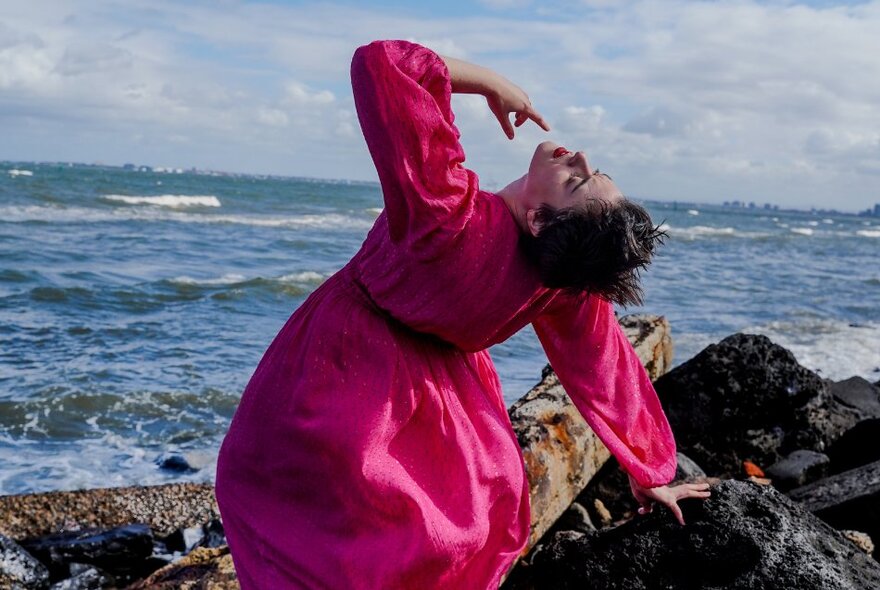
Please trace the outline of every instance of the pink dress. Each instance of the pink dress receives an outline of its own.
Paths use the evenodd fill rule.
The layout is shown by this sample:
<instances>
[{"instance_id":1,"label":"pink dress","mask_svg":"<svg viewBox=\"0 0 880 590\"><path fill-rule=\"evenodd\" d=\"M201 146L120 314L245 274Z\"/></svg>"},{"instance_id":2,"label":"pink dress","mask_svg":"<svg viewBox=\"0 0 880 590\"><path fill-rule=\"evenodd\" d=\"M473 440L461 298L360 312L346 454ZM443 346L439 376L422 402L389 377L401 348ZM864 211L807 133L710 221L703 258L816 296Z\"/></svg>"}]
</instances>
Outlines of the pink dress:
<instances>
[{"instance_id":1,"label":"pink dress","mask_svg":"<svg viewBox=\"0 0 880 590\"><path fill-rule=\"evenodd\" d=\"M270 345L245 390L219 454L215 491L242 589L337 588L493 589L527 542L530 520L527 481L520 449L509 422L497 375L487 349L532 322L554 369L580 412L629 473L646 486L669 483L676 467L675 443L653 387L606 300L545 289L518 246L519 228L500 196L479 189L477 175L462 166L464 156L450 106L451 83L444 62L429 49L404 41L377 41L355 51L351 73L358 116L382 185L385 207L355 258L322 285L295 311Z\"/></svg>"}]
</instances>

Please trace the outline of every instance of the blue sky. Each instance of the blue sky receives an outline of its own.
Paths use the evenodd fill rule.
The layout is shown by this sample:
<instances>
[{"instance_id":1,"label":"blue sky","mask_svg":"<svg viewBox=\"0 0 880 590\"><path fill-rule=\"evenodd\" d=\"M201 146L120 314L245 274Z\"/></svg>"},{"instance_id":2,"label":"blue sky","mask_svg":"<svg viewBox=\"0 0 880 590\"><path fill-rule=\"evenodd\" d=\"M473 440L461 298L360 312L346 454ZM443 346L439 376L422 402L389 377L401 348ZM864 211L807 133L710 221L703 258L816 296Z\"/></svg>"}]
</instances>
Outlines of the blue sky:
<instances>
[{"instance_id":1,"label":"blue sky","mask_svg":"<svg viewBox=\"0 0 880 590\"><path fill-rule=\"evenodd\" d=\"M641 1L579 0L553 4L528 0L414 2L205 2L69 0L4 3L0 10L0 159L123 162L273 174L376 179L354 113L348 74L351 54L357 46L378 38L406 38L443 53L491 67L523 88L554 128L549 135L531 126L508 142L479 96L456 96L453 105L469 164L489 189L498 188L524 173L535 145L545 137L587 152L593 165L611 173L626 193L636 197L714 202L736 199L803 208L814 206L856 211L880 202L880 24L880 2Z\"/></svg>"}]
</instances>

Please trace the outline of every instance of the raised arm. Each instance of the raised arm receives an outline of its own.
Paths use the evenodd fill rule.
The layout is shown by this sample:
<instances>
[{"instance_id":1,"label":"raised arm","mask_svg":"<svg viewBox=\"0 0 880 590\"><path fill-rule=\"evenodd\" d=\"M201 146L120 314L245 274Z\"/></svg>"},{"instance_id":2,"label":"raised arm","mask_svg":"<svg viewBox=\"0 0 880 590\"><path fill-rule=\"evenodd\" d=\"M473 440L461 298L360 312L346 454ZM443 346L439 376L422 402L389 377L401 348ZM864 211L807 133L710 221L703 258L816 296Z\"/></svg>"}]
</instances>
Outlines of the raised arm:
<instances>
[{"instance_id":1,"label":"raised arm","mask_svg":"<svg viewBox=\"0 0 880 590\"><path fill-rule=\"evenodd\" d=\"M463 165L465 157L451 106L451 92L472 92L484 95L510 138L514 132L507 114L517 112L517 126L529 118L546 126L520 89L491 70L452 58L444 58L427 48L407 40L374 41L356 50L351 63L351 79L358 118L381 182L391 238L396 242L407 241L413 253L418 254L420 244L427 244L436 237L455 235L469 218L473 197L479 191L477 175Z\"/></svg>"},{"instance_id":2,"label":"raised arm","mask_svg":"<svg viewBox=\"0 0 880 590\"><path fill-rule=\"evenodd\" d=\"M532 106L527 94L520 88L502 76L487 68L451 57L440 55L450 73L452 92L478 94L486 97L489 107L498 120L509 139L514 139L514 126L519 127L529 118L546 131L550 130L549 126L543 118ZM514 124L510 124L509 113L516 113Z\"/></svg>"}]
</instances>

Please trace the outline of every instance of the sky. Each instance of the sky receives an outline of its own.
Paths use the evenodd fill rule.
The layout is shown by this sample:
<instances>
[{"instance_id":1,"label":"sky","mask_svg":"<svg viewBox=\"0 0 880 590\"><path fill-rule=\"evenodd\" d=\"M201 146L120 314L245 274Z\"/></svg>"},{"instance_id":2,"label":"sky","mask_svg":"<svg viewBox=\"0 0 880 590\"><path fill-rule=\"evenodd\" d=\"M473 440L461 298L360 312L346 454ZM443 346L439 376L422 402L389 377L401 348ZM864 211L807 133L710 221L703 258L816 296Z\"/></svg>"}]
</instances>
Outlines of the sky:
<instances>
[{"instance_id":1,"label":"sky","mask_svg":"<svg viewBox=\"0 0 880 590\"><path fill-rule=\"evenodd\" d=\"M546 138L587 154L592 165L612 175L625 194L637 198L718 203L728 200L857 211L880 203L880 2L756 1L499 0L424 2L405 0L362 2L103 0L0 2L0 160L127 163L277 175L377 180L353 107L348 69L354 49L375 39L408 39L448 55L490 67L522 88L553 129L548 134L530 124L509 141L479 95L455 95L452 103L469 167L478 173L484 188L495 191L525 173L536 144Z\"/></svg>"}]
</instances>

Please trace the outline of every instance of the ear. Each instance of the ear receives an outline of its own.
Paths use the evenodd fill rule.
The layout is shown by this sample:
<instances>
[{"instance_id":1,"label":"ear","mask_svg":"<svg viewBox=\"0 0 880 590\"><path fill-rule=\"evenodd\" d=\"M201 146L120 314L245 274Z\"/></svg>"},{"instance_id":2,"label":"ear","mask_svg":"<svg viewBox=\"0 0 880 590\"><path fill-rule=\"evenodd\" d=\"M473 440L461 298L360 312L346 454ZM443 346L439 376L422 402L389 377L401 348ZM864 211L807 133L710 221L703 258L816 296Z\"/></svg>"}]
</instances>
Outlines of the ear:
<instances>
[{"instance_id":1,"label":"ear","mask_svg":"<svg viewBox=\"0 0 880 590\"><path fill-rule=\"evenodd\" d=\"M541 224L538 218L538 209L529 209L526 213L526 219L528 228L533 237L537 237L538 233L539 233L541 228Z\"/></svg>"}]
</instances>

